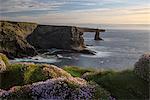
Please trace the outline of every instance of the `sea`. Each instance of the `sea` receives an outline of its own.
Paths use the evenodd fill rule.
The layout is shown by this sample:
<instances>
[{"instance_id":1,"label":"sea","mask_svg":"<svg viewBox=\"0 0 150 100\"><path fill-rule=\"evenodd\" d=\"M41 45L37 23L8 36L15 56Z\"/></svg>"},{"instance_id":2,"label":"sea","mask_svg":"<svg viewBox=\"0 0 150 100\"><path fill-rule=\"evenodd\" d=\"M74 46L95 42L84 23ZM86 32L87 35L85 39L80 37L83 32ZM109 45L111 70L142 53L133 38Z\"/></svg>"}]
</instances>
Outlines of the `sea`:
<instances>
[{"instance_id":1,"label":"sea","mask_svg":"<svg viewBox=\"0 0 150 100\"><path fill-rule=\"evenodd\" d=\"M119 70L130 69L134 68L134 64L137 62L141 55L145 53L150 52L150 26L148 23L147 25L141 24L129 24L131 25L125 24L121 24L115 25L111 24L80 24L75 26L86 27L97 28L104 29L107 31L99 34L103 40L101 41L95 41L94 38L95 33L89 32L84 33L83 37L84 37L85 44L87 45L87 48L96 52L95 55L84 54L78 53L69 53L54 55L45 55L43 54L28 58L17 58L13 60L11 60L12 64L14 62L27 62L44 63L53 64L60 67L69 66L78 66L84 68L91 68L106 69L113 70L111 69Z\"/></svg>"}]
</instances>

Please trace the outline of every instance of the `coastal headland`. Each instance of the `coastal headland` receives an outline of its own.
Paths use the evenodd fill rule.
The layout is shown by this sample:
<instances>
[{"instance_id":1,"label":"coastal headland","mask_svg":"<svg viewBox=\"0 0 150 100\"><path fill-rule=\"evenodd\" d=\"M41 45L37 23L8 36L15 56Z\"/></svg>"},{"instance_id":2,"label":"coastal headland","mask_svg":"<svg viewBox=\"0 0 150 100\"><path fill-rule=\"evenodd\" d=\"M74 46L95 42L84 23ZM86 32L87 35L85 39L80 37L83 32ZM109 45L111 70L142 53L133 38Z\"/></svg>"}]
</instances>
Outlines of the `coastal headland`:
<instances>
[{"instance_id":1,"label":"coastal headland","mask_svg":"<svg viewBox=\"0 0 150 100\"><path fill-rule=\"evenodd\" d=\"M74 52L80 52L82 53L95 54L91 51L86 49L86 47L84 43L84 39L83 36L84 32L93 32L95 35L94 39L97 40L102 40L102 38L100 36L100 32L104 32L106 30L102 29L85 28L73 26L65 26L45 25L40 25L36 23L22 22L2 21L0 21L0 52L5 54L10 58L19 57L33 56L38 54L38 51L42 51L43 52L47 49L55 48L60 49L67 50L71 50Z\"/></svg>"}]
</instances>

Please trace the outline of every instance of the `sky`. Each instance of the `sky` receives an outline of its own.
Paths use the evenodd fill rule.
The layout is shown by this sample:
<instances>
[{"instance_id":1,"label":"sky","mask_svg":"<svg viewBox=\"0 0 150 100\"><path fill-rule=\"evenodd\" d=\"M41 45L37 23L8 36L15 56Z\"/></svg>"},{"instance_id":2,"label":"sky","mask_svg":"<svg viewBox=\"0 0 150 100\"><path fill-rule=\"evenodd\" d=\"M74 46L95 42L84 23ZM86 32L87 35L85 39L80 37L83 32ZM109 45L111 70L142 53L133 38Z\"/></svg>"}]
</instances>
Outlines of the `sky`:
<instances>
[{"instance_id":1,"label":"sky","mask_svg":"<svg viewBox=\"0 0 150 100\"><path fill-rule=\"evenodd\" d=\"M57 24L61 23L68 24L72 23L75 24L126 24L150 24L150 0L0 0L0 19L3 20L22 21L35 22L43 24Z\"/></svg>"}]
</instances>

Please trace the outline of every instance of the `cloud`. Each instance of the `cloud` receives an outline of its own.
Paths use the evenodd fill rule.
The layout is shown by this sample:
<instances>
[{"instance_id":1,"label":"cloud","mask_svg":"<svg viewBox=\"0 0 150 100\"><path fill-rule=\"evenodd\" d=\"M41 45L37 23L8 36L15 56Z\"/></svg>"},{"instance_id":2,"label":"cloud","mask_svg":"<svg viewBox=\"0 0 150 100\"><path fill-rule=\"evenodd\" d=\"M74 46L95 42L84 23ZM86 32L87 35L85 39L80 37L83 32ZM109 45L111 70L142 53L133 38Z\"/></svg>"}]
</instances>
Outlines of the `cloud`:
<instances>
[{"instance_id":1,"label":"cloud","mask_svg":"<svg viewBox=\"0 0 150 100\"><path fill-rule=\"evenodd\" d=\"M147 23L149 22L148 17L150 17L150 8L147 3L146 0L141 1L139 0L132 1L126 0L0 0L0 15L1 19L9 20L22 21L29 21L41 23L45 24L60 23L118 23Z\"/></svg>"},{"instance_id":2,"label":"cloud","mask_svg":"<svg viewBox=\"0 0 150 100\"><path fill-rule=\"evenodd\" d=\"M30 11L34 10L32 11L39 10L52 10L65 11L83 9L87 9L104 8L110 8L114 7L113 8L121 6L119 5L123 6L127 6L125 5L131 3L131 5L133 1L125 0L0 0L0 11L1 13L16 12ZM143 4L140 2L141 0L134 0L134 4ZM145 4L146 2L146 0L142 0Z\"/></svg>"},{"instance_id":3,"label":"cloud","mask_svg":"<svg viewBox=\"0 0 150 100\"><path fill-rule=\"evenodd\" d=\"M129 24L133 23L135 24L139 23L143 24L145 23L149 23L150 21L148 18L150 17L150 10L148 10L150 8L137 7L136 9L131 7L131 8L113 9L106 8L104 9L100 9L82 10L72 11L68 12L58 13L49 13L42 15L31 17L33 16L28 16L10 17L6 17L5 19L17 20L22 21L31 21L40 23L45 24L55 24L62 23L67 24L71 23L78 24L84 23L99 24L110 24L108 23L115 24L121 24L119 23ZM147 10L145 10L146 8Z\"/></svg>"},{"instance_id":4,"label":"cloud","mask_svg":"<svg viewBox=\"0 0 150 100\"><path fill-rule=\"evenodd\" d=\"M54 1L50 3L49 1L49 3L45 2L38 1L32 0L0 0L0 11L1 13L16 12L30 11L35 10L53 10L64 4L64 2L56 2Z\"/></svg>"}]
</instances>

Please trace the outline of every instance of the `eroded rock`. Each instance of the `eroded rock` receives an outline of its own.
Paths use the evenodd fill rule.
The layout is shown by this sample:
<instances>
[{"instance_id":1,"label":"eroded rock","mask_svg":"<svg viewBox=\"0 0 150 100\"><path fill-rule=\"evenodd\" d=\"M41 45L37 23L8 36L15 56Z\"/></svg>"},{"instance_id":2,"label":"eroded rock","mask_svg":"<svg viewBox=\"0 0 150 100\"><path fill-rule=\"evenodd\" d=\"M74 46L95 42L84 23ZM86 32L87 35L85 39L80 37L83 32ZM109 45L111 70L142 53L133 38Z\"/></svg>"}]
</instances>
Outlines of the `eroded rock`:
<instances>
[{"instance_id":1,"label":"eroded rock","mask_svg":"<svg viewBox=\"0 0 150 100\"><path fill-rule=\"evenodd\" d=\"M52 48L63 49L74 49L78 47L80 47L80 49L81 51L84 47L84 40L82 34L83 36L83 33L79 31L77 27L69 26L59 26L43 25L38 25L36 29L34 30L32 34L30 34L27 38L28 42L36 48L39 49L48 49Z\"/></svg>"},{"instance_id":2,"label":"eroded rock","mask_svg":"<svg viewBox=\"0 0 150 100\"><path fill-rule=\"evenodd\" d=\"M143 54L139 60L135 63L135 66L134 71L138 76L147 81L150 81L150 53L147 53Z\"/></svg>"},{"instance_id":3,"label":"eroded rock","mask_svg":"<svg viewBox=\"0 0 150 100\"><path fill-rule=\"evenodd\" d=\"M32 56L37 54L37 53L33 46L30 45L26 40L27 39L25 39L28 34L32 33L32 31L36 28L37 24L32 23L20 22L14 22L4 21L0 21L0 52L5 54L10 58L19 57Z\"/></svg>"},{"instance_id":4,"label":"eroded rock","mask_svg":"<svg viewBox=\"0 0 150 100\"><path fill-rule=\"evenodd\" d=\"M2 72L6 70L6 66L3 60L0 59L0 72Z\"/></svg>"}]
</instances>

